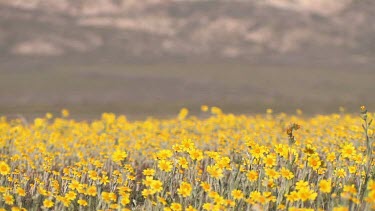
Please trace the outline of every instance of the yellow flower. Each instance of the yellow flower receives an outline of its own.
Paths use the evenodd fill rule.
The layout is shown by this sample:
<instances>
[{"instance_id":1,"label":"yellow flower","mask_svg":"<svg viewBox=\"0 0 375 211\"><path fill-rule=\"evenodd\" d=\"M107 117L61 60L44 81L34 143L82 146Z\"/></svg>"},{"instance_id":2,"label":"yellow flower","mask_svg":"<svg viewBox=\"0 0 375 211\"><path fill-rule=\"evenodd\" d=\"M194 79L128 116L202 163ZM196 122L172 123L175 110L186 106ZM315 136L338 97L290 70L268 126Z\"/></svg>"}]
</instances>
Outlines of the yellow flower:
<instances>
[{"instance_id":1,"label":"yellow flower","mask_svg":"<svg viewBox=\"0 0 375 211\"><path fill-rule=\"evenodd\" d=\"M209 183L206 182L202 182L200 185L205 192L209 192L211 189L211 185L210 187Z\"/></svg>"},{"instance_id":2,"label":"yellow flower","mask_svg":"<svg viewBox=\"0 0 375 211\"><path fill-rule=\"evenodd\" d=\"M56 199L61 202L63 203L64 207L69 207L71 203L71 201L65 197L59 196L57 196Z\"/></svg>"},{"instance_id":3,"label":"yellow flower","mask_svg":"<svg viewBox=\"0 0 375 211\"><path fill-rule=\"evenodd\" d=\"M335 152L331 152L327 154L327 160L328 162L332 162L337 159L336 158Z\"/></svg>"},{"instance_id":4,"label":"yellow flower","mask_svg":"<svg viewBox=\"0 0 375 211\"><path fill-rule=\"evenodd\" d=\"M119 205L117 204L110 204L109 208L112 209L117 210L119 207Z\"/></svg>"},{"instance_id":5,"label":"yellow flower","mask_svg":"<svg viewBox=\"0 0 375 211\"><path fill-rule=\"evenodd\" d=\"M69 184L69 188L72 190L77 190L75 189L79 188L80 183L76 180L71 180L73 181Z\"/></svg>"},{"instance_id":6,"label":"yellow flower","mask_svg":"<svg viewBox=\"0 0 375 211\"><path fill-rule=\"evenodd\" d=\"M208 111L209 107L206 105L202 105L201 107L201 111L206 112Z\"/></svg>"},{"instance_id":7,"label":"yellow flower","mask_svg":"<svg viewBox=\"0 0 375 211\"><path fill-rule=\"evenodd\" d=\"M208 194L209 197L213 199L219 197L220 196L217 192L213 191L210 191Z\"/></svg>"},{"instance_id":8,"label":"yellow flower","mask_svg":"<svg viewBox=\"0 0 375 211\"><path fill-rule=\"evenodd\" d=\"M45 119L40 118L36 118L35 120L34 118L34 125L36 129L39 129L43 127L43 125L44 127L46 123Z\"/></svg>"},{"instance_id":9,"label":"yellow flower","mask_svg":"<svg viewBox=\"0 0 375 211\"><path fill-rule=\"evenodd\" d=\"M182 197L186 197L190 196L192 189L191 185L189 183L185 182L181 182L180 186L177 190L178 194L182 196Z\"/></svg>"},{"instance_id":10,"label":"yellow flower","mask_svg":"<svg viewBox=\"0 0 375 211\"><path fill-rule=\"evenodd\" d=\"M68 117L69 115L69 111L66 109L62 109L61 114L63 117Z\"/></svg>"},{"instance_id":11,"label":"yellow flower","mask_svg":"<svg viewBox=\"0 0 375 211\"><path fill-rule=\"evenodd\" d=\"M152 176L146 176L146 177L142 182L145 186L149 187L154 180Z\"/></svg>"},{"instance_id":12,"label":"yellow flower","mask_svg":"<svg viewBox=\"0 0 375 211\"><path fill-rule=\"evenodd\" d=\"M104 184L105 185L109 183L110 181L107 175L102 175L102 177L100 179L100 184Z\"/></svg>"},{"instance_id":13,"label":"yellow flower","mask_svg":"<svg viewBox=\"0 0 375 211\"><path fill-rule=\"evenodd\" d=\"M356 188L355 188L354 184L350 185L345 185L343 189L343 191L351 194L356 194L357 192Z\"/></svg>"},{"instance_id":14,"label":"yellow flower","mask_svg":"<svg viewBox=\"0 0 375 211\"><path fill-rule=\"evenodd\" d=\"M366 112L367 109L366 106L362 105L360 108L361 112Z\"/></svg>"},{"instance_id":15,"label":"yellow flower","mask_svg":"<svg viewBox=\"0 0 375 211\"><path fill-rule=\"evenodd\" d=\"M311 190L308 188L302 188L298 190L298 195L300 200L304 201L309 200L315 200L316 196L317 198L317 193L316 193L312 190Z\"/></svg>"},{"instance_id":16,"label":"yellow flower","mask_svg":"<svg viewBox=\"0 0 375 211\"><path fill-rule=\"evenodd\" d=\"M123 196L120 201L121 205L125 206L130 203L129 194L127 194Z\"/></svg>"},{"instance_id":17,"label":"yellow flower","mask_svg":"<svg viewBox=\"0 0 375 211\"><path fill-rule=\"evenodd\" d=\"M40 195L47 196L48 194L48 193L43 187L39 187L38 192Z\"/></svg>"},{"instance_id":18,"label":"yellow flower","mask_svg":"<svg viewBox=\"0 0 375 211\"><path fill-rule=\"evenodd\" d=\"M224 157L222 157L216 160L217 163L216 164L219 168L224 169L230 169L230 158L226 156Z\"/></svg>"},{"instance_id":19,"label":"yellow flower","mask_svg":"<svg viewBox=\"0 0 375 211\"><path fill-rule=\"evenodd\" d=\"M153 194L152 190L148 189L144 189L141 194L142 194L142 196L146 198L148 196Z\"/></svg>"},{"instance_id":20,"label":"yellow flower","mask_svg":"<svg viewBox=\"0 0 375 211\"><path fill-rule=\"evenodd\" d=\"M226 201L226 205L232 207L233 208L236 204L236 202L232 200L228 199Z\"/></svg>"},{"instance_id":21,"label":"yellow flower","mask_svg":"<svg viewBox=\"0 0 375 211\"><path fill-rule=\"evenodd\" d=\"M178 119L180 120L184 120L187 116L189 112L190 111L186 108L182 108L179 113L178 115Z\"/></svg>"},{"instance_id":22,"label":"yellow flower","mask_svg":"<svg viewBox=\"0 0 375 211\"><path fill-rule=\"evenodd\" d=\"M217 205L209 203L204 203L202 207L204 211L205 210L210 211L217 210L217 206L216 208Z\"/></svg>"},{"instance_id":23,"label":"yellow flower","mask_svg":"<svg viewBox=\"0 0 375 211\"><path fill-rule=\"evenodd\" d=\"M129 187L125 186L121 186L117 188L119 191L119 195L123 196L124 195L129 193L130 191L131 193L131 189Z\"/></svg>"},{"instance_id":24,"label":"yellow flower","mask_svg":"<svg viewBox=\"0 0 375 211\"><path fill-rule=\"evenodd\" d=\"M299 180L296 184L296 190L305 189L309 187L309 183L307 181Z\"/></svg>"},{"instance_id":25,"label":"yellow flower","mask_svg":"<svg viewBox=\"0 0 375 211\"><path fill-rule=\"evenodd\" d=\"M210 176L216 179L219 179L223 177L223 173L222 169L221 169L214 165L215 166L207 166L207 171Z\"/></svg>"},{"instance_id":26,"label":"yellow flower","mask_svg":"<svg viewBox=\"0 0 375 211\"><path fill-rule=\"evenodd\" d=\"M150 168L146 169L144 169L142 173L144 174L142 175L149 176L153 176L155 174L155 170Z\"/></svg>"},{"instance_id":27,"label":"yellow flower","mask_svg":"<svg viewBox=\"0 0 375 211\"><path fill-rule=\"evenodd\" d=\"M258 158L264 157L264 154L266 151L264 147L257 144L254 146L253 147L250 152L253 157Z\"/></svg>"},{"instance_id":28,"label":"yellow flower","mask_svg":"<svg viewBox=\"0 0 375 211\"><path fill-rule=\"evenodd\" d=\"M349 166L348 169L350 174L355 174L357 170L357 167L355 166Z\"/></svg>"},{"instance_id":29,"label":"yellow flower","mask_svg":"<svg viewBox=\"0 0 375 211\"><path fill-rule=\"evenodd\" d=\"M319 190L323 193L330 193L332 189L331 184L331 180L321 180L319 183Z\"/></svg>"},{"instance_id":30,"label":"yellow flower","mask_svg":"<svg viewBox=\"0 0 375 211\"><path fill-rule=\"evenodd\" d=\"M212 107L211 108L211 113L217 115L221 115L222 114L222 110L219 108L215 106L214 106Z\"/></svg>"},{"instance_id":31,"label":"yellow flower","mask_svg":"<svg viewBox=\"0 0 375 211\"><path fill-rule=\"evenodd\" d=\"M20 207L13 207L12 206L11 211L28 211L24 208Z\"/></svg>"},{"instance_id":32,"label":"yellow flower","mask_svg":"<svg viewBox=\"0 0 375 211\"><path fill-rule=\"evenodd\" d=\"M218 195L218 196L214 198L214 202L218 205L226 205L227 202L224 198L224 197Z\"/></svg>"},{"instance_id":33,"label":"yellow flower","mask_svg":"<svg viewBox=\"0 0 375 211\"><path fill-rule=\"evenodd\" d=\"M344 169L340 168L341 169L337 169L335 170L335 174L338 178L342 178L346 177L346 171Z\"/></svg>"},{"instance_id":34,"label":"yellow flower","mask_svg":"<svg viewBox=\"0 0 375 211\"><path fill-rule=\"evenodd\" d=\"M104 202L105 201L106 203L110 203L111 201L115 201L116 199L116 198L115 194L111 192L111 193L104 191L103 191L101 195Z\"/></svg>"},{"instance_id":35,"label":"yellow flower","mask_svg":"<svg viewBox=\"0 0 375 211\"><path fill-rule=\"evenodd\" d=\"M240 190L233 190L231 193L232 197L236 200L239 200L243 198L244 196L243 192Z\"/></svg>"},{"instance_id":36,"label":"yellow flower","mask_svg":"<svg viewBox=\"0 0 375 211\"><path fill-rule=\"evenodd\" d=\"M195 149L191 149L193 150L189 150L189 154L191 159L193 160L197 160L198 161L203 159L203 152L201 150Z\"/></svg>"},{"instance_id":37,"label":"yellow flower","mask_svg":"<svg viewBox=\"0 0 375 211\"><path fill-rule=\"evenodd\" d=\"M174 211L182 211L182 205L178 203L172 203L170 207L171 210Z\"/></svg>"},{"instance_id":38,"label":"yellow flower","mask_svg":"<svg viewBox=\"0 0 375 211\"><path fill-rule=\"evenodd\" d=\"M166 160L160 160L158 163L158 165L159 169L166 172L170 172L171 171L173 167L171 162Z\"/></svg>"},{"instance_id":39,"label":"yellow flower","mask_svg":"<svg viewBox=\"0 0 375 211\"><path fill-rule=\"evenodd\" d=\"M284 204L280 204L277 206L277 210L285 210L286 206Z\"/></svg>"},{"instance_id":40,"label":"yellow flower","mask_svg":"<svg viewBox=\"0 0 375 211\"><path fill-rule=\"evenodd\" d=\"M111 199L114 203L117 199L117 195L114 193L113 192L109 193L110 200Z\"/></svg>"},{"instance_id":41,"label":"yellow flower","mask_svg":"<svg viewBox=\"0 0 375 211\"><path fill-rule=\"evenodd\" d=\"M47 114L46 112L46 118L48 119L52 119L53 118L53 114L52 114L48 112Z\"/></svg>"},{"instance_id":42,"label":"yellow flower","mask_svg":"<svg viewBox=\"0 0 375 211\"><path fill-rule=\"evenodd\" d=\"M267 155L264 159L263 157L263 161L265 165L267 168L271 168L276 165L276 155L274 154L271 154Z\"/></svg>"},{"instance_id":43,"label":"yellow flower","mask_svg":"<svg viewBox=\"0 0 375 211\"><path fill-rule=\"evenodd\" d=\"M183 150L181 146L182 145L176 144L172 146L172 149L176 152L182 152Z\"/></svg>"},{"instance_id":44,"label":"yellow flower","mask_svg":"<svg viewBox=\"0 0 375 211\"><path fill-rule=\"evenodd\" d=\"M267 168L266 170L265 168L265 172L266 176L267 176L272 180L274 180L280 177L280 175L276 170Z\"/></svg>"},{"instance_id":45,"label":"yellow flower","mask_svg":"<svg viewBox=\"0 0 375 211\"><path fill-rule=\"evenodd\" d=\"M251 182L257 181L258 177L258 173L256 171L252 170L250 171L248 171L246 175L247 179Z\"/></svg>"},{"instance_id":46,"label":"yellow flower","mask_svg":"<svg viewBox=\"0 0 375 211\"><path fill-rule=\"evenodd\" d=\"M334 206L333 211L349 211L349 208L347 207L341 206L339 207L335 207Z\"/></svg>"},{"instance_id":47,"label":"yellow flower","mask_svg":"<svg viewBox=\"0 0 375 211\"><path fill-rule=\"evenodd\" d=\"M81 206L87 206L88 204L86 200L80 199L76 202Z\"/></svg>"},{"instance_id":48,"label":"yellow flower","mask_svg":"<svg viewBox=\"0 0 375 211\"><path fill-rule=\"evenodd\" d=\"M250 199L254 202L258 202L261 197L261 193L258 191L252 191L250 194Z\"/></svg>"},{"instance_id":49,"label":"yellow flower","mask_svg":"<svg viewBox=\"0 0 375 211\"><path fill-rule=\"evenodd\" d=\"M150 190L154 193L161 192L163 189L163 183L161 181L157 180L152 180L150 186Z\"/></svg>"},{"instance_id":50,"label":"yellow flower","mask_svg":"<svg viewBox=\"0 0 375 211\"><path fill-rule=\"evenodd\" d=\"M163 149L165 150L160 150L159 153L158 151L156 155L158 159L163 160L165 160L173 156L173 152L171 150Z\"/></svg>"},{"instance_id":51,"label":"yellow flower","mask_svg":"<svg viewBox=\"0 0 375 211\"><path fill-rule=\"evenodd\" d=\"M188 164L189 164L187 160L185 159L187 158L181 157L178 159L178 163L182 169L187 169L188 168Z\"/></svg>"},{"instance_id":52,"label":"yellow flower","mask_svg":"<svg viewBox=\"0 0 375 211\"><path fill-rule=\"evenodd\" d=\"M319 156L314 156L314 155L308 158L308 162L309 166L315 170L316 170L321 166L321 162Z\"/></svg>"},{"instance_id":53,"label":"yellow flower","mask_svg":"<svg viewBox=\"0 0 375 211\"><path fill-rule=\"evenodd\" d=\"M375 203L375 191L370 191L367 196L366 199L367 202L375 204L374 201Z\"/></svg>"},{"instance_id":54,"label":"yellow flower","mask_svg":"<svg viewBox=\"0 0 375 211\"><path fill-rule=\"evenodd\" d=\"M196 209L190 205L184 210L187 211L197 211L197 209Z\"/></svg>"},{"instance_id":55,"label":"yellow flower","mask_svg":"<svg viewBox=\"0 0 375 211\"><path fill-rule=\"evenodd\" d=\"M181 145L181 147L184 151L189 152L187 151L191 150L195 148L195 146L194 142L190 139L186 139L182 140Z\"/></svg>"},{"instance_id":56,"label":"yellow flower","mask_svg":"<svg viewBox=\"0 0 375 211\"><path fill-rule=\"evenodd\" d=\"M8 188L3 186L0 186L0 193L5 193L6 192Z\"/></svg>"},{"instance_id":57,"label":"yellow flower","mask_svg":"<svg viewBox=\"0 0 375 211\"><path fill-rule=\"evenodd\" d=\"M368 184L368 190L373 191L375 191L375 181L374 180L370 180Z\"/></svg>"},{"instance_id":58,"label":"yellow flower","mask_svg":"<svg viewBox=\"0 0 375 211\"><path fill-rule=\"evenodd\" d=\"M356 151L352 143L348 144L344 145L344 146L341 151L341 154L343 158L351 158L356 152Z\"/></svg>"},{"instance_id":59,"label":"yellow flower","mask_svg":"<svg viewBox=\"0 0 375 211\"><path fill-rule=\"evenodd\" d=\"M299 199L299 195L297 191L293 191L288 194L285 194L287 201L293 202L298 200Z\"/></svg>"},{"instance_id":60,"label":"yellow flower","mask_svg":"<svg viewBox=\"0 0 375 211\"><path fill-rule=\"evenodd\" d=\"M275 152L279 155L283 157L287 157L288 155L288 149L287 145L281 144L277 144L275 147Z\"/></svg>"},{"instance_id":61,"label":"yellow flower","mask_svg":"<svg viewBox=\"0 0 375 211\"><path fill-rule=\"evenodd\" d=\"M54 202L50 200L46 199L43 201L43 206L47 208L50 208L54 206Z\"/></svg>"},{"instance_id":62,"label":"yellow flower","mask_svg":"<svg viewBox=\"0 0 375 211\"><path fill-rule=\"evenodd\" d=\"M276 202L276 196L273 196L271 192L264 192L263 195L264 199L265 197L265 202L271 202L269 201Z\"/></svg>"},{"instance_id":63,"label":"yellow flower","mask_svg":"<svg viewBox=\"0 0 375 211\"><path fill-rule=\"evenodd\" d=\"M71 191L69 191L65 196L68 200L72 200L71 201L75 199L77 194L75 192Z\"/></svg>"},{"instance_id":64,"label":"yellow flower","mask_svg":"<svg viewBox=\"0 0 375 211\"><path fill-rule=\"evenodd\" d=\"M290 179L294 178L294 174L290 171L284 167L282 167L282 169L280 171L281 176L289 180L292 180Z\"/></svg>"},{"instance_id":65,"label":"yellow flower","mask_svg":"<svg viewBox=\"0 0 375 211\"><path fill-rule=\"evenodd\" d=\"M124 160L127 156L127 153L124 151L122 151L118 149L112 154L112 160L115 162L120 162Z\"/></svg>"},{"instance_id":66,"label":"yellow flower","mask_svg":"<svg viewBox=\"0 0 375 211\"><path fill-rule=\"evenodd\" d=\"M14 203L14 197L11 195L6 193L6 194L3 195L3 199L5 202L5 204L9 205L13 205Z\"/></svg>"},{"instance_id":67,"label":"yellow flower","mask_svg":"<svg viewBox=\"0 0 375 211\"><path fill-rule=\"evenodd\" d=\"M3 175L8 175L10 172L10 166L9 168L8 164L3 161L1 161L0 164L0 174Z\"/></svg>"},{"instance_id":68,"label":"yellow flower","mask_svg":"<svg viewBox=\"0 0 375 211\"><path fill-rule=\"evenodd\" d=\"M90 179L95 180L99 180L100 178L97 172L95 171L90 170L89 172L88 170L88 175Z\"/></svg>"},{"instance_id":69,"label":"yellow flower","mask_svg":"<svg viewBox=\"0 0 375 211\"><path fill-rule=\"evenodd\" d=\"M92 196L96 196L97 195L97 191L96 186L91 186L89 187L88 187L86 191L86 195Z\"/></svg>"},{"instance_id":70,"label":"yellow flower","mask_svg":"<svg viewBox=\"0 0 375 211\"><path fill-rule=\"evenodd\" d=\"M16 193L20 196L25 196L26 194L25 190L19 187L16 189Z\"/></svg>"},{"instance_id":71,"label":"yellow flower","mask_svg":"<svg viewBox=\"0 0 375 211\"><path fill-rule=\"evenodd\" d=\"M137 178L133 175L128 175L128 179L131 180L135 180Z\"/></svg>"}]
</instances>

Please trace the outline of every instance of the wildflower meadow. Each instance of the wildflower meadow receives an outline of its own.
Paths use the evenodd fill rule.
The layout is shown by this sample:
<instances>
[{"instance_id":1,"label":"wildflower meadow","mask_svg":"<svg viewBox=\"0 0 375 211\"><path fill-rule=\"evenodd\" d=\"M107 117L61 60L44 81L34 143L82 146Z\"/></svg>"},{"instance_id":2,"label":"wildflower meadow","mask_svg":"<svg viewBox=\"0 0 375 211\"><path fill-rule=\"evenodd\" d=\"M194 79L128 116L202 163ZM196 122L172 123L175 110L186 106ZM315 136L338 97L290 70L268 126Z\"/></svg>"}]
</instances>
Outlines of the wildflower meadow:
<instances>
[{"instance_id":1,"label":"wildflower meadow","mask_svg":"<svg viewBox=\"0 0 375 211\"><path fill-rule=\"evenodd\" d=\"M124 115L117 116L111 113L103 113L100 119L89 121L79 121L70 116L67 110L56 116L50 113L43 117L32 120L0 118L0 210L80 210L163 210L167 211L222 210L375 210L375 187L373 146L374 136L374 129L371 123L374 116L363 105L356 114L349 114L342 111L335 114L326 115L306 116L299 109L295 115L274 112L269 108L265 114L251 115L237 115L223 113L219 107L202 106L199 115L193 117L184 107L176 117L163 119L151 118L141 121L130 121Z\"/></svg>"}]
</instances>

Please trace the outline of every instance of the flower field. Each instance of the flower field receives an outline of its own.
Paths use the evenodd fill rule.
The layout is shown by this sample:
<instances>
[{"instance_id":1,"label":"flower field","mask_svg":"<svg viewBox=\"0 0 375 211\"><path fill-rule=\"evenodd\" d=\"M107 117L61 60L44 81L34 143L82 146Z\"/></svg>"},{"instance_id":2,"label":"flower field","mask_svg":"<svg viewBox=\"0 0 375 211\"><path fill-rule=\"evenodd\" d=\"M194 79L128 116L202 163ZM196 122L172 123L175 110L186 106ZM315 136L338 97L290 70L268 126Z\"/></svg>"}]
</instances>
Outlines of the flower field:
<instances>
[{"instance_id":1,"label":"flower field","mask_svg":"<svg viewBox=\"0 0 375 211\"><path fill-rule=\"evenodd\" d=\"M216 107L202 106L199 117L190 116L188 109L182 109L177 117L166 119L149 118L143 121L130 121L124 116L118 116L105 112L100 119L91 121L76 121L69 117L69 112L65 110L57 118L48 113L44 118L37 118L30 122L20 119L0 118L0 210L170 210L174 211L185 210L189 211L200 210L375 210L375 189L372 118L375 114L369 113L363 105L357 115L343 113L305 117L299 110L296 115L274 114L270 109L264 114L250 116L226 114Z\"/></svg>"}]
</instances>

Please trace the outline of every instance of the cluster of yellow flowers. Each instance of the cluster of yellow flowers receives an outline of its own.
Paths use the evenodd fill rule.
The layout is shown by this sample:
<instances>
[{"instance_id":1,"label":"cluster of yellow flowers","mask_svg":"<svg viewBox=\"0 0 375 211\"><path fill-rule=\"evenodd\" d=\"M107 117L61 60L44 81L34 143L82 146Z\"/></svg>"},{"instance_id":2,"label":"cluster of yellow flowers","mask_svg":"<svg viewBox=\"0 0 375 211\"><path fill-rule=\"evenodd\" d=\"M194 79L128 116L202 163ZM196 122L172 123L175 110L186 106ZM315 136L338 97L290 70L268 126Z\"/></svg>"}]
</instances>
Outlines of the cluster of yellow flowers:
<instances>
[{"instance_id":1,"label":"cluster of yellow flowers","mask_svg":"<svg viewBox=\"0 0 375 211\"><path fill-rule=\"evenodd\" d=\"M177 118L163 119L149 118L143 121L128 121L125 116L117 116L111 113L104 113L100 119L88 122L71 120L67 110L63 111L61 117L54 117L49 112L44 118L37 118L31 123L18 119L7 120L4 116L0 118L0 210L169 210L173 211L186 210L343 210L375 210L375 186L373 146L374 133L370 123L374 115L362 107L360 116L343 113L310 117L304 117L299 109L296 115L276 114L270 109L264 114L250 116L226 114L216 107L202 106L199 116L189 116L188 109L182 109Z\"/></svg>"}]
</instances>

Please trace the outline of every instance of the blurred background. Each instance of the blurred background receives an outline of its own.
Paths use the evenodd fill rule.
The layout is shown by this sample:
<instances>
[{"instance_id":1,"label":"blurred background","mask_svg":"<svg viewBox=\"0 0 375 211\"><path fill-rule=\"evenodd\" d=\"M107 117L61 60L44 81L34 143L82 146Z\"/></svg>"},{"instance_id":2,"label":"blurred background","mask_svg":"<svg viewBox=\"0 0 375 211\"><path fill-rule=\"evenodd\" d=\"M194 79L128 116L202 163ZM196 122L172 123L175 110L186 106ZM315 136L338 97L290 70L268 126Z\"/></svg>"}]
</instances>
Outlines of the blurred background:
<instances>
[{"instance_id":1,"label":"blurred background","mask_svg":"<svg viewBox=\"0 0 375 211\"><path fill-rule=\"evenodd\" d=\"M349 112L356 112L363 103L373 112L375 108L375 70L373 65L375 61L375 1L367 0L150 0L0 0L0 115L33 117L43 115L47 112L57 113L63 108L69 109L75 118L96 118L103 112L114 112L138 119L150 116L168 116L177 114L181 107L188 107L193 114L199 112L200 105L219 106L226 112L237 113L264 113L267 108L271 108L276 112L294 113L298 108L309 114L338 112L341 105Z\"/></svg>"}]
</instances>

